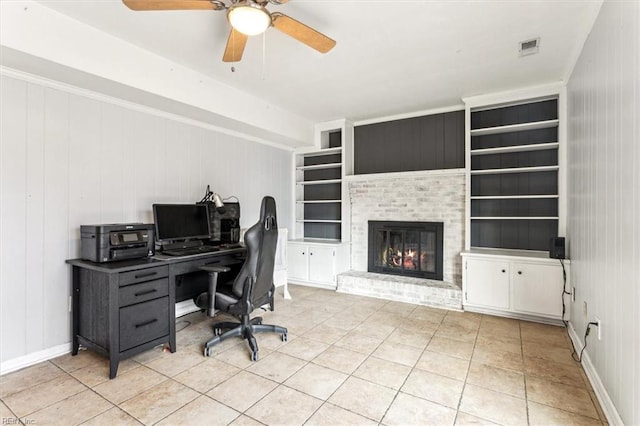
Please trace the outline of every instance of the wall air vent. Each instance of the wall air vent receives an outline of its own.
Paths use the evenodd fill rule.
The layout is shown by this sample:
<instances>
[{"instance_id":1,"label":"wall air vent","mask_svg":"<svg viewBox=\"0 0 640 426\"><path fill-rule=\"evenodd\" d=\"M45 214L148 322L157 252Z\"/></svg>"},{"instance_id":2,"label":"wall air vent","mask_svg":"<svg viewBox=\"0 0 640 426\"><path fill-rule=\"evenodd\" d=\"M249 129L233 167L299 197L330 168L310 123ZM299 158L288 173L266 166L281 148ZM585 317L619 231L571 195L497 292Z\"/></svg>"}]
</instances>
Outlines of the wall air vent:
<instances>
[{"instance_id":1,"label":"wall air vent","mask_svg":"<svg viewBox=\"0 0 640 426\"><path fill-rule=\"evenodd\" d=\"M540 42L540 38L536 38L534 39L527 40L519 43L519 56L525 56L538 53L539 49Z\"/></svg>"}]
</instances>

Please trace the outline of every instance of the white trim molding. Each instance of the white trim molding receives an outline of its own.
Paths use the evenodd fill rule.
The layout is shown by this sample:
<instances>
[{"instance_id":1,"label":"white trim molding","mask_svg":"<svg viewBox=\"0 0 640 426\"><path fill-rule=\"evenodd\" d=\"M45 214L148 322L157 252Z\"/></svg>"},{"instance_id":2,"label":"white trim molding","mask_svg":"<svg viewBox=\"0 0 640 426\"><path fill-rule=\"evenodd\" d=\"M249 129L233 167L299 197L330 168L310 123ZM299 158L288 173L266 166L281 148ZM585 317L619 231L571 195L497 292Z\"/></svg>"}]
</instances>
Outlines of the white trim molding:
<instances>
[{"instance_id":1,"label":"white trim molding","mask_svg":"<svg viewBox=\"0 0 640 426\"><path fill-rule=\"evenodd\" d=\"M465 110L465 104L459 104L450 106L425 110L416 111L375 118L356 121L352 124L355 126L360 126L379 123L392 121L438 114Z\"/></svg>"},{"instance_id":2,"label":"white trim molding","mask_svg":"<svg viewBox=\"0 0 640 426\"><path fill-rule=\"evenodd\" d=\"M0 364L0 375L4 375L39 363L45 361L67 354L71 352L71 344L70 342L39 351L5 361Z\"/></svg>"},{"instance_id":3,"label":"white trim molding","mask_svg":"<svg viewBox=\"0 0 640 426\"><path fill-rule=\"evenodd\" d=\"M624 423L610 397L599 376L597 371L591 361L587 350L584 351L582 358L582 365L596 396L606 418L608 423L615 426L624 426ZM568 323L568 332L573 344L577 351L583 347L584 343L576 332L571 322Z\"/></svg>"},{"instance_id":4,"label":"white trim molding","mask_svg":"<svg viewBox=\"0 0 640 426\"><path fill-rule=\"evenodd\" d=\"M427 170L417 171L395 172L374 173L353 175L344 176L345 181L366 181L387 179L402 178L431 177L443 176L464 175L466 170L463 168L456 168L454 169L447 169Z\"/></svg>"},{"instance_id":5,"label":"white trim molding","mask_svg":"<svg viewBox=\"0 0 640 426\"><path fill-rule=\"evenodd\" d=\"M295 148L258 137L246 133L215 125L158 109L146 106L72 85L27 73L19 70L0 65L0 75L31 83L37 84L67 93L110 104L126 108L135 111L148 114L155 116L217 132L280 149L292 152Z\"/></svg>"}]
</instances>

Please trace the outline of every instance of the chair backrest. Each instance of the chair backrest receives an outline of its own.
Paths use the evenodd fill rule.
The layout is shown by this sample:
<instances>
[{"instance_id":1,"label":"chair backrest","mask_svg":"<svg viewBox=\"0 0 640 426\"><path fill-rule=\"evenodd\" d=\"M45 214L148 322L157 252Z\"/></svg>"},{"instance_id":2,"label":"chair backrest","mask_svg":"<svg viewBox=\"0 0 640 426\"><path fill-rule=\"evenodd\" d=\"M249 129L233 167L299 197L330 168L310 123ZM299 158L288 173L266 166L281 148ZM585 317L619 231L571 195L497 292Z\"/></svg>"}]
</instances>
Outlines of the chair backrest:
<instances>
[{"instance_id":1,"label":"chair backrest","mask_svg":"<svg viewBox=\"0 0 640 426\"><path fill-rule=\"evenodd\" d=\"M265 196L262 201L259 221L245 232L244 240L247 251L247 257L233 284L232 291L238 298L242 298L245 281L249 278L253 278L253 283L250 302L252 306L260 306L268 302L273 285L273 276L275 261L278 232L275 201L273 197Z\"/></svg>"}]
</instances>

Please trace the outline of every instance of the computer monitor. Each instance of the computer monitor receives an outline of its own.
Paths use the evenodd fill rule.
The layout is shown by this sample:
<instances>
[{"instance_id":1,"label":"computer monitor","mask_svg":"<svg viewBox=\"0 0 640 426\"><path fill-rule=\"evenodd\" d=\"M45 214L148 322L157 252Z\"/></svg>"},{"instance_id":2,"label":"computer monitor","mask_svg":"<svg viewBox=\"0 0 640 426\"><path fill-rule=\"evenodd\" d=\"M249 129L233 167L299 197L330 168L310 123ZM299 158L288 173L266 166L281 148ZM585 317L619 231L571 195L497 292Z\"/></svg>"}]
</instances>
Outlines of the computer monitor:
<instances>
[{"instance_id":1,"label":"computer monitor","mask_svg":"<svg viewBox=\"0 0 640 426\"><path fill-rule=\"evenodd\" d=\"M209 239L211 234L210 227L208 207L206 204L153 204L154 221L157 241L162 244L168 244L183 241Z\"/></svg>"}]
</instances>

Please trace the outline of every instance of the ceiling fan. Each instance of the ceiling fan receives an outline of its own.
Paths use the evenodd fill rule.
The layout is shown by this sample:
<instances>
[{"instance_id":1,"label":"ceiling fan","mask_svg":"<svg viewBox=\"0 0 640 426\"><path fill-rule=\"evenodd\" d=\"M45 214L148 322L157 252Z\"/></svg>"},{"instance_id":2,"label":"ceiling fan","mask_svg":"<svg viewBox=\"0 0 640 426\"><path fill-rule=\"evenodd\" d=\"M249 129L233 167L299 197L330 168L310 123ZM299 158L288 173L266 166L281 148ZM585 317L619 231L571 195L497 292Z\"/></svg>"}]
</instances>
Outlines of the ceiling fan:
<instances>
[{"instance_id":1,"label":"ceiling fan","mask_svg":"<svg viewBox=\"0 0 640 426\"><path fill-rule=\"evenodd\" d=\"M288 16L278 12L269 12L266 8L268 3L280 5L288 2L290 0L231 0L228 6L224 1L212 0L122 0L127 7L135 11L184 10L226 10L227 18L232 27L227 42L223 58L223 62L236 62L241 60L248 36L257 35L262 33L271 26L322 53L327 53L337 44L334 40L306 25Z\"/></svg>"}]
</instances>

